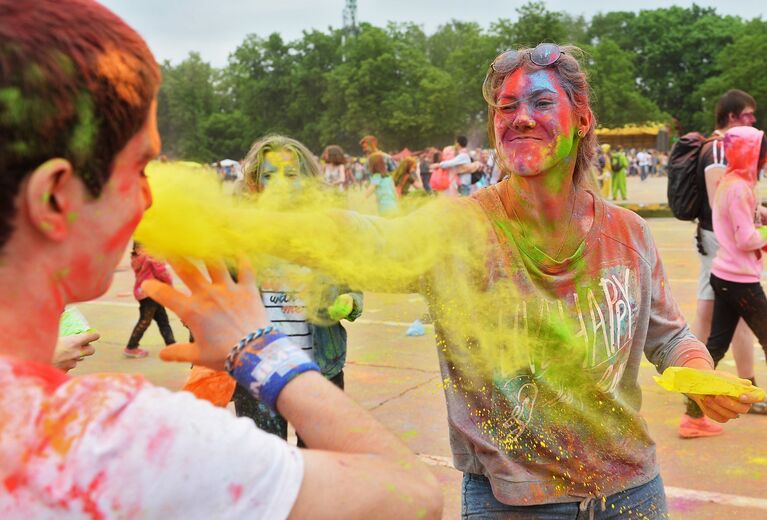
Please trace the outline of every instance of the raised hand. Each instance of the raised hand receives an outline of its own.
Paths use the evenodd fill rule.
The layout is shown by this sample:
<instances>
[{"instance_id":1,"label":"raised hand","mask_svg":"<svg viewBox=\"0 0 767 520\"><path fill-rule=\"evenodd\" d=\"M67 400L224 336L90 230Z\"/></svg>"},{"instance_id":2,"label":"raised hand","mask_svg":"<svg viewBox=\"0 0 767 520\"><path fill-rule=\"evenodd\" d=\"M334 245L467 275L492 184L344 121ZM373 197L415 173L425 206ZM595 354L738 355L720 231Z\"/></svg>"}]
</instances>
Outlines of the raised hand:
<instances>
[{"instance_id":1,"label":"raised hand","mask_svg":"<svg viewBox=\"0 0 767 520\"><path fill-rule=\"evenodd\" d=\"M189 327L194 337L194 343L175 344L167 347L160 352L160 358L167 361L187 362L223 371L225 360L235 344L251 332L270 325L250 265L243 259L238 268L238 283L233 280L223 262L210 263L206 264L209 279L195 266L184 260L170 262L174 270L192 293L186 295L166 284L150 279L141 286L148 295L177 314Z\"/></svg>"}]
</instances>

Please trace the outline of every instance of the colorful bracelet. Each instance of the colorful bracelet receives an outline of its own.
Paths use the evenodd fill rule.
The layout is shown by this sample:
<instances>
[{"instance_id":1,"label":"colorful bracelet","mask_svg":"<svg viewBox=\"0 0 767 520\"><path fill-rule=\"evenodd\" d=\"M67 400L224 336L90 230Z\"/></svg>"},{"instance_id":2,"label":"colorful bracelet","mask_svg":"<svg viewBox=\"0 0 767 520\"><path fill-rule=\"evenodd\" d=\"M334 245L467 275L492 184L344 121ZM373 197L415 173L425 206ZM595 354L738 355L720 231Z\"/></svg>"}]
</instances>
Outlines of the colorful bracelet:
<instances>
[{"instance_id":1,"label":"colorful bracelet","mask_svg":"<svg viewBox=\"0 0 767 520\"><path fill-rule=\"evenodd\" d=\"M271 326L247 335L233 348L225 364L227 370L237 382L271 409L275 411L277 398L284 387L294 378L300 374L309 371L319 371L319 367L298 347L291 342L289 338Z\"/></svg>"},{"instance_id":2,"label":"colorful bracelet","mask_svg":"<svg viewBox=\"0 0 767 520\"><path fill-rule=\"evenodd\" d=\"M232 373L234 360L245 347L257 339L267 335L276 330L273 326L271 326L264 328L260 328L241 339L232 349L225 362L225 368L227 372Z\"/></svg>"}]
</instances>

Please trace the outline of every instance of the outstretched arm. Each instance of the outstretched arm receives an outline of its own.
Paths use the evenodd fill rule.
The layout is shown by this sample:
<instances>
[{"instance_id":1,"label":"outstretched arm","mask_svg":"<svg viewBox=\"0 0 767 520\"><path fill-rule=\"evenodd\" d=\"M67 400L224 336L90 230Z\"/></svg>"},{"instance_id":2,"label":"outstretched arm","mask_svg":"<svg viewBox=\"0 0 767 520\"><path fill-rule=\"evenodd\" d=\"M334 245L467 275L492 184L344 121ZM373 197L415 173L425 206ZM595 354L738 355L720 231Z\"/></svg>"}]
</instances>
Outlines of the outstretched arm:
<instances>
[{"instance_id":1,"label":"outstretched arm","mask_svg":"<svg viewBox=\"0 0 767 520\"><path fill-rule=\"evenodd\" d=\"M466 265L478 265L484 261L487 244L487 221L473 204L440 200L427 204L407 216L391 219L338 210L330 210L302 213L271 212L259 211L256 219L251 211L236 220L252 230L252 235L264 237L257 243L243 243L239 250L276 256L292 263L317 269L339 283L365 291L396 292L411 292L417 283L435 267L451 258L461 258ZM245 237L250 233L244 229Z\"/></svg>"},{"instance_id":2,"label":"outstretched arm","mask_svg":"<svg viewBox=\"0 0 767 520\"><path fill-rule=\"evenodd\" d=\"M435 478L417 457L370 415L314 370L295 375L281 389L276 399L276 408L296 429L310 449L301 451L304 461L304 478L290 517L319 519L394 518L440 518L443 499ZM187 296L160 282L151 281L144 284L145 291L159 302L174 311L189 325L195 336L195 343L171 346L160 352L164 360L189 362L220 370L234 343L252 331L270 325L252 274L247 265L240 265L238 283L233 282L223 265L209 265L210 281L188 263L176 263L173 267L192 292ZM262 356L266 366L280 363L281 356L274 357L266 349L252 354ZM252 379L240 383L249 389L258 385ZM290 345L286 343L283 353L287 357ZM236 363L247 363L242 358L241 352ZM259 371L270 370L259 364ZM268 346L279 346L276 341Z\"/></svg>"}]
</instances>

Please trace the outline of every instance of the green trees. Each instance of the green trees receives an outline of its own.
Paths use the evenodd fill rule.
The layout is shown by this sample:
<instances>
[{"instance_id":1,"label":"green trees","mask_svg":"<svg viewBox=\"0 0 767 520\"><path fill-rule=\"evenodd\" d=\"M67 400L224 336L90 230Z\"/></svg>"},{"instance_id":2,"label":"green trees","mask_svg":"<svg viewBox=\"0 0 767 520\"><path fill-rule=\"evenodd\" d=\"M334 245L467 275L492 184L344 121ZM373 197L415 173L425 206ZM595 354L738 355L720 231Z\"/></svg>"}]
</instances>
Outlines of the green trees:
<instances>
[{"instance_id":1,"label":"green trees","mask_svg":"<svg viewBox=\"0 0 767 520\"><path fill-rule=\"evenodd\" d=\"M637 82L635 67L630 53L621 49L614 41L608 38L602 38L598 44L588 50L587 59L589 74L589 81L592 88L592 107L597 117L598 124L608 127L619 127L627 124L667 120L668 116L662 113L658 106L650 99L641 93Z\"/></svg>"},{"instance_id":2,"label":"green trees","mask_svg":"<svg viewBox=\"0 0 767 520\"><path fill-rule=\"evenodd\" d=\"M483 140L486 111L480 88L489 63L501 50L535 45L542 41L576 44L585 50L583 59L593 90L593 106L600 124L612 126L676 118L684 129L710 130L714 102L728 87L749 90L763 107L767 104L767 76L763 73L767 51L767 23L759 19L748 22L697 6L596 14L590 20L548 10L544 2L532 1L518 8L516 20L500 19L485 29L475 23L452 20L428 35L416 24L390 24L384 28L362 23L355 37L336 29L306 32L296 41L286 41L278 34L247 37L231 54L227 66L217 71L193 52L181 64L162 64L164 79L159 95L159 120L165 153L175 157L201 161L242 157L252 141L269 132L283 132L304 142L318 153L326 144L338 143L352 153L360 153L357 143L362 134L375 133L386 150L449 144L457 133L465 133L477 140Z\"/></svg>"},{"instance_id":3,"label":"green trees","mask_svg":"<svg viewBox=\"0 0 767 520\"><path fill-rule=\"evenodd\" d=\"M767 54L767 21L755 19L743 26L731 42L720 50L713 65L714 73L701 84L695 95L702 100L702 109L695 114L695 125L710 128L713 124L713 110L719 96L728 89L738 88L751 94L757 102L757 127L764 129L767 122L767 77L765 70L765 61Z\"/></svg>"},{"instance_id":4,"label":"green trees","mask_svg":"<svg viewBox=\"0 0 767 520\"><path fill-rule=\"evenodd\" d=\"M217 100L214 88L215 72L209 64L203 62L199 54L192 51L188 58L175 67L166 62L162 66L163 81L158 96L158 126L164 142L164 152L168 154L194 160L205 159L205 154L200 152L199 148L204 141L202 126L206 118L214 111Z\"/></svg>"}]
</instances>

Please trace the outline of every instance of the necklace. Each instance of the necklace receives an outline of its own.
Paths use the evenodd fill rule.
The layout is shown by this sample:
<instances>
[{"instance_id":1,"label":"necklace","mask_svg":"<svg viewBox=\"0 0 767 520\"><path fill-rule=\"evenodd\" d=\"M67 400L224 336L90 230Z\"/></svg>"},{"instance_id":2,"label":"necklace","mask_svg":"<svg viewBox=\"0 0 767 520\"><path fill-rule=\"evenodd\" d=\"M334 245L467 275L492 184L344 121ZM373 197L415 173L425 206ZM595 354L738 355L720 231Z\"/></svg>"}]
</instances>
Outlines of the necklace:
<instances>
[{"instance_id":1,"label":"necklace","mask_svg":"<svg viewBox=\"0 0 767 520\"><path fill-rule=\"evenodd\" d=\"M517 213L512 202L512 200L508 179L506 180L506 192L509 202L509 206L519 226L520 233L525 242L544 254L544 252L538 248L532 240L528 236L523 222ZM575 203L577 195L574 192L571 207L571 212L569 216L567 226L561 243L553 258L554 260L558 260L562 252L567 241L568 235L573 218Z\"/></svg>"}]
</instances>

